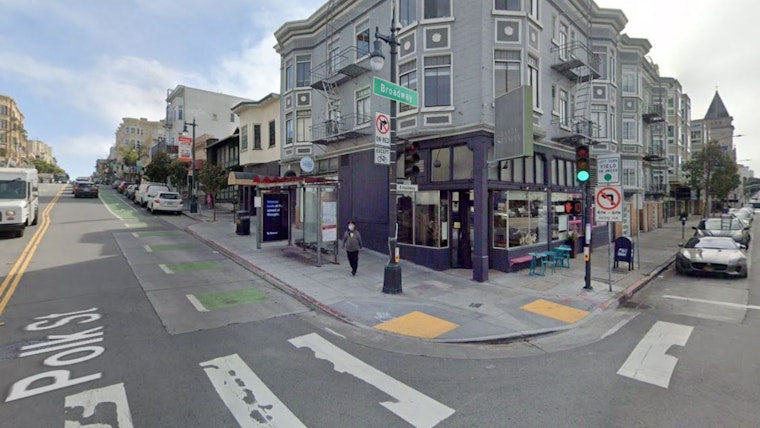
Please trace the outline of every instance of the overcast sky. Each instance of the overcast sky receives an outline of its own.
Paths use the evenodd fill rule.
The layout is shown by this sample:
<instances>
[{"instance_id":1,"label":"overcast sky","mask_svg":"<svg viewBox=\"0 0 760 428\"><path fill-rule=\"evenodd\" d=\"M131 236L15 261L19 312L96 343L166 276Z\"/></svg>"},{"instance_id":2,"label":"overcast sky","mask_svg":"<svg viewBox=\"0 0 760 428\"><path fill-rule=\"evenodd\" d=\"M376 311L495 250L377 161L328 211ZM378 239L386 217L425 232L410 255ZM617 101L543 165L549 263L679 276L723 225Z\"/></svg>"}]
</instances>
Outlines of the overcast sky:
<instances>
[{"instance_id":1,"label":"overcast sky","mask_svg":"<svg viewBox=\"0 0 760 428\"><path fill-rule=\"evenodd\" d=\"M272 34L284 21L306 18L325 2L321 0L269 1L265 0L123 0L0 0L0 93L13 97L22 109L29 138L40 139L52 145L57 161L72 176L91 175L97 158L105 158L114 142L114 133L123 117L145 117L152 121L164 118L166 90L180 84L255 99L279 90L279 59L273 48L275 40ZM753 97L760 95L760 57L757 52L760 3L753 0L596 0L600 6L622 9L630 21L624 31L633 37L648 38L653 46L650 56L660 66L661 74L679 79L692 101L692 118L702 118L717 87L730 114L734 117L735 133L747 135L736 140L739 159L751 158L750 166L760 173L760 149L753 143L760 138L760 126Z\"/></svg>"}]
</instances>

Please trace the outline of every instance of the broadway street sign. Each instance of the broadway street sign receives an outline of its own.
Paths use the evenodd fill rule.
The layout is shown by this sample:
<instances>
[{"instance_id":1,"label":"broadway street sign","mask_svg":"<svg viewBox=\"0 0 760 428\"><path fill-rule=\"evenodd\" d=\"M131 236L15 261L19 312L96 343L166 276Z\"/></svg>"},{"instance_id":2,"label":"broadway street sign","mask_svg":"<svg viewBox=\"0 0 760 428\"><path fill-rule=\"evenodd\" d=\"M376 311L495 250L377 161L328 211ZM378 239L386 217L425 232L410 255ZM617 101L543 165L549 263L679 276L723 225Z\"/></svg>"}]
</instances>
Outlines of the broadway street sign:
<instances>
[{"instance_id":1,"label":"broadway street sign","mask_svg":"<svg viewBox=\"0 0 760 428\"><path fill-rule=\"evenodd\" d=\"M409 105L415 108L418 108L418 96L417 92L401 86L376 77L373 77L373 94Z\"/></svg>"}]
</instances>

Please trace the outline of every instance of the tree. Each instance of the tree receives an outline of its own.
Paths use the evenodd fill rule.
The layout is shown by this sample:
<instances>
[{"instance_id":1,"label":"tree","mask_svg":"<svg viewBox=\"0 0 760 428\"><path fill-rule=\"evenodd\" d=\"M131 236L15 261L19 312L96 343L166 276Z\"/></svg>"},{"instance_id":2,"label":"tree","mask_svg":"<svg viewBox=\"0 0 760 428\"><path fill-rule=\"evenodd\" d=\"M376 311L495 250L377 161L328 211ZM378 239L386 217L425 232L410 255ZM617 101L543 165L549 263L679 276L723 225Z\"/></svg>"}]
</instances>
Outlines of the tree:
<instances>
[{"instance_id":1,"label":"tree","mask_svg":"<svg viewBox=\"0 0 760 428\"><path fill-rule=\"evenodd\" d=\"M51 164L43 160L39 159L32 159L32 163L39 173L46 173L55 174L66 173L63 169L56 165Z\"/></svg>"},{"instance_id":2,"label":"tree","mask_svg":"<svg viewBox=\"0 0 760 428\"><path fill-rule=\"evenodd\" d=\"M215 201L219 191L227 187L227 172L216 164L209 162L205 162L199 172L199 183L202 184L207 194L211 194L214 198ZM213 221L216 221L216 203L213 206Z\"/></svg>"},{"instance_id":3,"label":"tree","mask_svg":"<svg viewBox=\"0 0 760 428\"><path fill-rule=\"evenodd\" d=\"M188 172L190 167L190 163L186 162L181 162L174 158L168 166L168 170L169 174L168 177L172 185L177 191L181 193L187 186L188 176Z\"/></svg>"},{"instance_id":4,"label":"tree","mask_svg":"<svg viewBox=\"0 0 760 428\"><path fill-rule=\"evenodd\" d=\"M152 158L151 162L145 169L145 174L151 181L156 182L166 183L167 178L170 176L170 167L172 160L170 156L164 151L158 151Z\"/></svg>"},{"instance_id":5,"label":"tree","mask_svg":"<svg viewBox=\"0 0 760 428\"><path fill-rule=\"evenodd\" d=\"M700 151L694 154L691 159L684 164L683 168L690 186L699 190L705 197L706 203L701 214L706 215L711 206L711 197L715 196L719 199L725 199L730 192L740 184L740 179L737 172L738 168L735 161L724 151L716 141L711 141Z\"/></svg>"},{"instance_id":6,"label":"tree","mask_svg":"<svg viewBox=\"0 0 760 428\"><path fill-rule=\"evenodd\" d=\"M123 160L123 164L127 166L135 166L140 156L140 152L137 146L131 145L126 145L125 144L117 146L117 153Z\"/></svg>"}]
</instances>

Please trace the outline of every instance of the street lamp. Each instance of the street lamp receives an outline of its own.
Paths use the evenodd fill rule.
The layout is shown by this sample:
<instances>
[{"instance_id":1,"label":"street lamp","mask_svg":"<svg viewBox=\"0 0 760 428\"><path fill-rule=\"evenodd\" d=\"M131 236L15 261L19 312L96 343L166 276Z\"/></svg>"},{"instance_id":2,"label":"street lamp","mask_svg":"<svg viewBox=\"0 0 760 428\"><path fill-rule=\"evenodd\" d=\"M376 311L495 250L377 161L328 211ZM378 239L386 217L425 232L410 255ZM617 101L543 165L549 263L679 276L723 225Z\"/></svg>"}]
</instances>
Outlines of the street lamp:
<instances>
[{"instance_id":1,"label":"street lamp","mask_svg":"<svg viewBox=\"0 0 760 428\"><path fill-rule=\"evenodd\" d=\"M396 100L390 99L390 135L391 157L389 165L389 190L388 213L389 239L388 237L389 259L384 271L383 293L398 294L402 292L402 272L396 254L398 250L397 245L397 201L393 186L396 182L396 132L397 128L396 111ZM370 57L370 67L377 72L383 68L385 58L382 52L382 41L390 45L390 80L391 84L397 84L397 69L396 65L399 45L396 34L395 9L395 2L393 2L390 35L382 35L376 26L374 48Z\"/></svg>"},{"instance_id":2,"label":"street lamp","mask_svg":"<svg viewBox=\"0 0 760 428\"><path fill-rule=\"evenodd\" d=\"M198 209L197 198L198 189L198 185L196 165L195 135L197 123L194 116L192 123L184 122L183 134L188 132L187 127L190 126L192 127L192 140L191 151L192 173L192 186L191 193L192 193L190 205L190 213L197 213Z\"/></svg>"}]
</instances>

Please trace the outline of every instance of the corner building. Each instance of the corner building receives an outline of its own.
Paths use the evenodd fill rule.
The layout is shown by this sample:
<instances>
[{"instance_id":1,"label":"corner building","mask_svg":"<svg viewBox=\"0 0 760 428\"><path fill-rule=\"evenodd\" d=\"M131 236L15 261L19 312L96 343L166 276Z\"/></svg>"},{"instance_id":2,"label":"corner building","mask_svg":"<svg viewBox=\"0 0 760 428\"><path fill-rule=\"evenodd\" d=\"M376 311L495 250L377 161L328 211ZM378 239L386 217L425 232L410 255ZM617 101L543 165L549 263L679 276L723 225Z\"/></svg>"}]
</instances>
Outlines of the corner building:
<instances>
[{"instance_id":1,"label":"corner building","mask_svg":"<svg viewBox=\"0 0 760 428\"><path fill-rule=\"evenodd\" d=\"M627 23L621 11L601 9L589 0L495 0L485 1L419 0L397 1L398 31L397 83L419 93L419 106L397 105L397 153L402 153L404 145L416 143L420 157L418 175L404 178L403 154L398 156L397 176L418 185L419 192L392 192L388 166L374 164L374 122L376 112L390 113L390 101L373 94L372 77L390 80L389 45L383 42L385 69L373 73L369 64L376 26L384 34L390 34L392 1L331 0L305 20L287 22L275 32L281 63L282 170L340 180L338 223L356 220L368 248L387 253L389 197L397 198L398 239L402 258L440 270L452 268L471 269L474 281L487 281L489 268L509 272L511 260L564 243L571 232L582 233L580 217L565 211L565 201L581 199L582 186L575 179L575 147L590 143L617 152L615 94L598 94L592 106L593 83L602 77L601 72L616 76L614 43L598 45L607 55L593 53L592 28L597 17L614 33ZM524 85L528 89L526 132L518 145L533 146L532 155L505 160L494 160L494 136L498 124L510 119L497 109L497 98ZM605 224L592 233L594 242L607 242ZM313 171L300 171L300 161L307 156L315 161ZM614 80L608 77L599 90L614 90ZM604 34L611 41L617 34Z\"/></svg>"}]
</instances>

